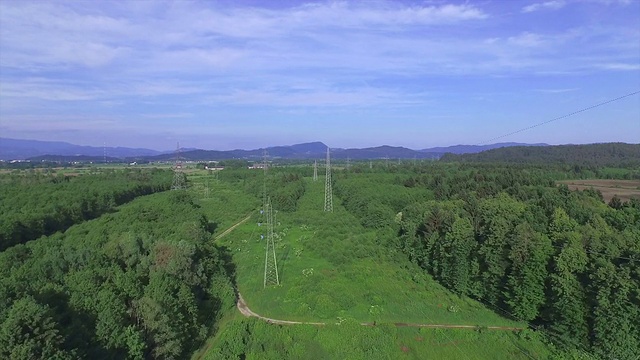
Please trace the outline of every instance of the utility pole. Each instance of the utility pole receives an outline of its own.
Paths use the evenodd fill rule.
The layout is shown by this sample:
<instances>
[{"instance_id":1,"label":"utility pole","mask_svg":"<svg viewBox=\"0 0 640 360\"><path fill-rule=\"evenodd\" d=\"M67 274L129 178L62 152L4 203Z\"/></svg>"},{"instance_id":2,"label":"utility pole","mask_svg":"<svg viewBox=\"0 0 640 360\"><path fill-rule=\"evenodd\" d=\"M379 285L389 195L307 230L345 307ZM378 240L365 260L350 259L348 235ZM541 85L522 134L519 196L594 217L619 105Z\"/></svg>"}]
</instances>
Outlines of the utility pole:
<instances>
[{"instance_id":1,"label":"utility pole","mask_svg":"<svg viewBox=\"0 0 640 360\"><path fill-rule=\"evenodd\" d=\"M325 189L325 193L324 212L333 212L332 195L332 186L331 175L330 154L330 150L331 149L327 148L326 163L326 174Z\"/></svg>"},{"instance_id":2,"label":"utility pole","mask_svg":"<svg viewBox=\"0 0 640 360\"><path fill-rule=\"evenodd\" d=\"M267 221L267 231L266 248L265 259L264 282L264 287L275 285L280 285L279 280L275 250L274 239L274 215L270 199L268 197L265 210Z\"/></svg>"},{"instance_id":3,"label":"utility pole","mask_svg":"<svg viewBox=\"0 0 640 360\"><path fill-rule=\"evenodd\" d=\"M317 170L317 160L315 160L314 163L314 167L313 180L314 182L317 181L318 177Z\"/></svg>"},{"instance_id":4,"label":"utility pole","mask_svg":"<svg viewBox=\"0 0 640 360\"><path fill-rule=\"evenodd\" d=\"M186 189L185 174L183 173L181 157L180 156L180 147L178 141L175 156L175 161L173 169L174 173L173 183L171 189L174 190L181 190Z\"/></svg>"}]
</instances>

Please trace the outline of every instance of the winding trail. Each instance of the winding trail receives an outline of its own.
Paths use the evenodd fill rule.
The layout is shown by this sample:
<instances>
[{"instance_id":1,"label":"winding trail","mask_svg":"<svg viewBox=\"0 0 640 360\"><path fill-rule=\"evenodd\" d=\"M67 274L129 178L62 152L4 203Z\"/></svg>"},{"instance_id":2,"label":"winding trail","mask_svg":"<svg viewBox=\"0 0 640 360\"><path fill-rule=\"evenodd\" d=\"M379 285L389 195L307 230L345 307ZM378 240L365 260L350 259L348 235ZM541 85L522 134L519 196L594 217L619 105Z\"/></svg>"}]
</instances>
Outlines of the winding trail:
<instances>
[{"instance_id":1,"label":"winding trail","mask_svg":"<svg viewBox=\"0 0 640 360\"><path fill-rule=\"evenodd\" d=\"M438 324L399 323L390 323L398 327L436 328L457 329L464 329L473 330L482 329L504 331L519 331L527 328L522 327L485 326L475 325ZM307 322L283 320L275 319L263 316L252 311L249 307L239 291L237 293L237 307L241 314L247 317L255 317L272 324L285 325L311 325L322 326L327 325L327 323L321 322ZM217 240L227 235L237 227L250 219L251 214L246 217L229 228L215 238ZM359 324L363 326L376 326L376 323L366 322Z\"/></svg>"}]
</instances>

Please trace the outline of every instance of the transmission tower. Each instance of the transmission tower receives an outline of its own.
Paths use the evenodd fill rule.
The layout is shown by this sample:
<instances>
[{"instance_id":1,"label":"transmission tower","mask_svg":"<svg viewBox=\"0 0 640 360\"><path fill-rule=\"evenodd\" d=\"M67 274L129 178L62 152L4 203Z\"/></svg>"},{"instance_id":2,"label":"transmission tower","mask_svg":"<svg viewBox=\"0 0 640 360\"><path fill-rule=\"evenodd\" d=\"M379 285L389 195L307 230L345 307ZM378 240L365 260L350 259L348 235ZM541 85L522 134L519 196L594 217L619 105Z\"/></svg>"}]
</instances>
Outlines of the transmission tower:
<instances>
[{"instance_id":1,"label":"transmission tower","mask_svg":"<svg viewBox=\"0 0 640 360\"><path fill-rule=\"evenodd\" d=\"M350 159L351 158L347 157L346 164L346 169L349 170L350 166Z\"/></svg>"},{"instance_id":2,"label":"transmission tower","mask_svg":"<svg viewBox=\"0 0 640 360\"><path fill-rule=\"evenodd\" d=\"M266 215L267 199L267 190L266 186L267 174L268 163L267 162L268 156L267 149L263 150L263 200L263 210L265 213L265 217Z\"/></svg>"},{"instance_id":3,"label":"transmission tower","mask_svg":"<svg viewBox=\"0 0 640 360\"><path fill-rule=\"evenodd\" d=\"M313 180L314 182L317 181L318 177L317 170L317 161L316 159L314 163L314 167Z\"/></svg>"},{"instance_id":4,"label":"transmission tower","mask_svg":"<svg viewBox=\"0 0 640 360\"><path fill-rule=\"evenodd\" d=\"M326 176L325 189L325 193L324 212L333 212L332 195L332 186L331 175L330 154L330 150L331 149L327 148L326 163Z\"/></svg>"},{"instance_id":5,"label":"transmission tower","mask_svg":"<svg viewBox=\"0 0 640 360\"><path fill-rule=\"evenodd\" d=\"M270 199L269 197L267 200L265 212L267 221L267 231L266 248L265 259L264 282L264 287L275 285L280 285L279 280L276 257L274 241L274 225L275 227L273 210Z\"/></svg>"},{"instance_id":6,"label":"transmission tower","mask_svg":"<svg viewBox=\"0 0 640 360\"><path fill-rule=\"evenodd\" d=\"M186 189L185 175L184 175L182 166L182 162L180 154L180 147L178 141L177 148L175 154L175 161L173 169L174 173L173 183L171 189L174 190L179 190Z\"/></svg>"}]
</instances>

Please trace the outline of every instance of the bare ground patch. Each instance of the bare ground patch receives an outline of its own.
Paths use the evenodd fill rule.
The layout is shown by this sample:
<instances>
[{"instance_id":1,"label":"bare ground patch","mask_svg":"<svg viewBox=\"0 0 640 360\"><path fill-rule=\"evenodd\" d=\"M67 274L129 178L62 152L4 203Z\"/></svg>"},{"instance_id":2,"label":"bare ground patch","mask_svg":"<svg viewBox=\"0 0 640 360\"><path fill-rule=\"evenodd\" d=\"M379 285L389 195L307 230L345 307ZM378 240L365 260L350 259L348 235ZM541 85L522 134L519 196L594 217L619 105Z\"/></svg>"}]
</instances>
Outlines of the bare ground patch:
<instances>
[{"instance_id":1,"label":"bare ground patch","mask_svg":"<svg viewBox=\"0 0 640 360\"><path fill-rule=\"evenodd\" d=\"M623 201L627 201L633 198L640 199L640 180L617 180L596 179L592 180L566 180L556 182L559 184L565 184L572 190L583 190L592 188L601 192L606 203L609 202L614 195L615 195Z\"/></svg>"}]
</instances>

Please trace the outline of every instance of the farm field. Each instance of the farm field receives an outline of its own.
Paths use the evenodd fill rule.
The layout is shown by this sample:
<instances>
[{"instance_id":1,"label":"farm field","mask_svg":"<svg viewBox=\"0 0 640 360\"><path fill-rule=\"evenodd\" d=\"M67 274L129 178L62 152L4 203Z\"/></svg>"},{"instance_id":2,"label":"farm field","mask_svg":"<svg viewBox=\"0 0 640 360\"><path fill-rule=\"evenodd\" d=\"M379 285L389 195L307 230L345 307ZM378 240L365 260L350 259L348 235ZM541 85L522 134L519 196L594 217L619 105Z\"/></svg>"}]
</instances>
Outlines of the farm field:
<instances>
[{"instance_id":1,"label":"farm field","mask_svg":"<svg viewBox=\"0 0 640 360\"><path fill-rule=\"evenodd\" d=\"M640 180L621 180L599 179L595 179L593 180L568 180L558 181L559 184L565 184L572 190L583 190L592 188L601 192L605 202L609 202L616 195L622 202L627 201L633 198L640 199Z\"/></svg>"}]
</instances>

